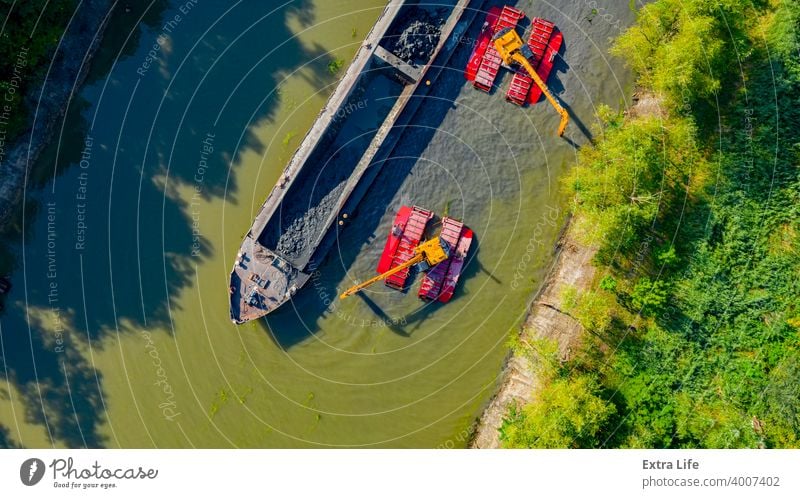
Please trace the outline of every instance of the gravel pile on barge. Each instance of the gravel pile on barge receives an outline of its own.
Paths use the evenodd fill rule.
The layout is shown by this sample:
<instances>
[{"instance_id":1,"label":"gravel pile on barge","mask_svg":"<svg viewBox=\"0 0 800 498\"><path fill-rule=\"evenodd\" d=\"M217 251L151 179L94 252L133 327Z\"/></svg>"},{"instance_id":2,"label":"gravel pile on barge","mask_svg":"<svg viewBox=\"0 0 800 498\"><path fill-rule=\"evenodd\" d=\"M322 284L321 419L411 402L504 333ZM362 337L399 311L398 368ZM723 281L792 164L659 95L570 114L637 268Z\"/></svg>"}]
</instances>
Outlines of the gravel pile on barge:
<instances>
[{"instance_id":1,"label":"gravel pile on barge","mask_svg":"<svg viewBox=\"0 0 800 498\"><path fill-rule=\"evenodd\" d=\"M447 17L448 9L437 8L431 10L419 7L413 7L405 17L404 29L398 33L390 33L391 41L387 48L399 58L414 65L424 64L428 60L435 49L441 35L441 29Z\"/></svg>"},{"instance_id":2,"label":"gravel pile on barge","mask_svg":"<svg viewBox=\"0 0 800 498\"><path fill-rule=\"evenodd\" d=\"M380 72L365 75L343 108L355 110L331 128L308 159L309 167L304 168L289 188L280 203L279 210L267 225L259 240L263 246L270 247L295 265L303 265L311 256L316 248L314 242L323 236L328 227L326 221L335 211L357 164L372 140L378 128L391 110L393 103L404 87Z\"/></svg>"}]
</instances>

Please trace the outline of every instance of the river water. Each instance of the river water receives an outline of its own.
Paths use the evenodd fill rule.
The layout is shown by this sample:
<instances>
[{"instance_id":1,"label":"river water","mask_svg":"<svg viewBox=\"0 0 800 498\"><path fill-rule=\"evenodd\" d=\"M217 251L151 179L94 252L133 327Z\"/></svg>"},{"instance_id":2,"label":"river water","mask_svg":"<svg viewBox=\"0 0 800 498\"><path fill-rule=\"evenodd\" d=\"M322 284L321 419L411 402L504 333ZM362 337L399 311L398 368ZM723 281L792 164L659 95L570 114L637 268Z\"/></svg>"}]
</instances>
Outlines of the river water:
<instances>
[{"instance_id":1,"label":"river water","mask_svg":"<svg viewBox=\"0 0 800 498\"><path fill-rule=\"evenodd\" d=\"M119 13L90 78L64 123L58 123L59 138L37 165L19 235L5 237L2 259L14 285L0 320L4 367L0 372L0 445L93 447L306 447L311 446L464 447L467 431L496 387L511 331L516 330L552 259L552 246L563 223L565 201L559 181L574 161L576 146L588 142L597 104L624 107L631 81L621 61L605 56L609 40L634 19L626 1L604 10L589 1L518 2L527 13L552 19L565 33L565 47L550 84L574 115L565 140L554 138L558 117L545 101L524 110L503 102L508 74L491 96L471 89L461 74L480 22L473 23L370 191L338 232L335 245L311 282L288 304L262 321L237 327L228 321L227 278L240 242L264 198L335 85L335 60L349 61L385 4L384 0L361 0L215 3L201 2L159 2L131 32L141 11ZM372 275L397 207L410 202L463 219L477 234L456 294L449 304L424 304L415 297L418 280L405 295L379 285L341 303L333 299L341 289Z\"/></svg>"}]
</instances>

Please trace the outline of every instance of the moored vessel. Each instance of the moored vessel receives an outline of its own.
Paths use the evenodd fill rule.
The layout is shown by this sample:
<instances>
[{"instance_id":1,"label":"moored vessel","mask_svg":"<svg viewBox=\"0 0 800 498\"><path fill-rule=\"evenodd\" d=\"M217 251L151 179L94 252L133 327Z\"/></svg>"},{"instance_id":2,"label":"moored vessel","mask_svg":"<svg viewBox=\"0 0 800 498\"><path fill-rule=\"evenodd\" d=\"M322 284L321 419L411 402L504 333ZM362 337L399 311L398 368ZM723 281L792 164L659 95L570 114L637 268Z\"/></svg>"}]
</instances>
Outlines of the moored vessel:
<instances>
[{"instance_id":1,"label":"moored vessel","mask_svg":"<svg viewBox=\"0 0 800 498\"><path fill-rule=\"evenodd\" d=\"M468 81L474 81L476 75L483 59L484 55L491 44L492 36L494 35L496 22L501 11L501 7L493 6L488 12L484 22L482 26L481 31L476 40L475 46L465 70L465 76Z\"/></svg>"},{"instance_id":2,"label":"moored vessel","mask_svg":"<svg viewBox=\"0 0 800 498\"><path fill-rule=\"evenodd\" d=\"M500 56L492 43L492 37L505 28L515 29L520 21L525 17L525 12L510 6L499 7L495 6L488 11L481 31L476 40L476 44L465 69L465 78L473 83L474 88L490 93L503 63ZM553 68L555 60L563 43L563 35L551 21L535 16L531 21L530 34L526 43L532 55L529 61L542 81L546 83ZM538 103L543 93L542 88L535 84L524 68L516 67L505 97L507 101L520 106Z\"/></svg>"},{"instance_id":3,"label":"moored vessel","mask_svg":"<svg viewBox=\"0 0 800 498\"><path fill-rule=\"evenodd\" d=\"M546 83L553 68L557 56L563 43L563 34L554 26L552 22L544 20L540 18L534 18L533 22L534 26L539 26L539 30L543 33L533 46L530 41L529 44L537 61L536 70L541 80ZM528 95L528 104L536 104L540 99L543 93L541 88L533 84ZM541 40L545 39L545 34L548 34L546 45L542 45Z\"/></svg>"},{"instance_id":4,"label":"moored vessel","mask_svg":"<svg viewBox=\"0 0 800 498\"><path fill-rule=\"evenodd\" d=\"M493 86L502 63L501 57L492 43L490 42L487 46L479 63L477 71L473 79L473 86L482 91L489 93ZM507 28L514 29L522 18L526 17L524 12L514 7L508 6L504 6L500 11L495 21L490 27L491 34L490 38L502 29Z\"/></svg>"}]
</instances>

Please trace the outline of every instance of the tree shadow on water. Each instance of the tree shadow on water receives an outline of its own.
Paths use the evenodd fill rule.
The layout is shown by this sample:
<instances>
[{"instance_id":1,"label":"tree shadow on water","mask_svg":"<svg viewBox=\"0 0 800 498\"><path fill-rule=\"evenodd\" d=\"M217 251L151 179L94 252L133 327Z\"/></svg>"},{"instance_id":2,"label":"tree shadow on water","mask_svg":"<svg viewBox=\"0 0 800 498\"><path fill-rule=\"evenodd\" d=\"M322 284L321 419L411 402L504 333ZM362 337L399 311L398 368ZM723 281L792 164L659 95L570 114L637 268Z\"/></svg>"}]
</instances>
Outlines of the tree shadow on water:
<instances>
[{"instance_id":1,"label":"tree shadow on water","mask_svg":"<svg viewBox=\"0 0 800 498\"><path fill-rule=\"evenodd\" d=\"M13 440L7 427L0 424L0 449L20 449L23 447Z\"/></svg>"},{"instance_id":2,"label":"tree shadow on water","mask_svg":"<svg viewBox=\"0 0 800 498\"><path fill-rule=\"evenodd\" d=\"M187 52L217 16L196 6L170 35L170 46L141 78L136 71L172 13L165 11L167 2L153 1L151 11L117 9L111 25L120 26L143 13L149 24L129 40L111 33L100 50L88 80L93 89L86 100L74 99L61 134L36 166L40 181L27 195L26 214L19 239L7 240L9 255L2 265L11 268L12 293L6 297L0 330L4 346L3 371L22 396L27 421L44 427L54 441L70 447L99 447L108 444L101 431L105 421L102 375L83 357L86 345L101 349L108 334L153 328L173 329L172 313L179 308L178 296L194 281L196 265L213 257L217 253L203 232L219 229L198 215L198 203L237 193L236 175L243 153L266 149L252 129L275 116L281 95L274 91L285 77L314 58L325 68L330 58L319 45L310 49L296 39L287 22L299 12L306 22L314 17L311 0L298 0L266 16L275 7L255 3L233 9L191 54ZM236 40L244 28L263 17L248 33ZM313 84L322 84L335 76L324 74ZM263 57L279 43L285 43L269 57ZM214 126L214 117L221 112L220 126ZM184 189L195 189L188 200ZM176 70L186 54L184 68Z\"/></svg>"},{"instance_id":3,"label":"tree shadow on water","mask_svg":"<svg viewBox=\"0 0 800 498\"><path fill-rule=\"evenodd\" d=\"M36 332L51 329L53 324L45 324L34 318L31 323L31 334L26 334L27 330L10 330L1 327L3 346L3 362L9 373L7 380L15 386L25 411L24 416L27 423L41 425L52 441L59 441L70 448L95 448L104 446L106 439L99 432L99 426L105 415L100 384L102 377L64 337L64 332L57 329L43 336Z\"/></svg>"}]
</instances>

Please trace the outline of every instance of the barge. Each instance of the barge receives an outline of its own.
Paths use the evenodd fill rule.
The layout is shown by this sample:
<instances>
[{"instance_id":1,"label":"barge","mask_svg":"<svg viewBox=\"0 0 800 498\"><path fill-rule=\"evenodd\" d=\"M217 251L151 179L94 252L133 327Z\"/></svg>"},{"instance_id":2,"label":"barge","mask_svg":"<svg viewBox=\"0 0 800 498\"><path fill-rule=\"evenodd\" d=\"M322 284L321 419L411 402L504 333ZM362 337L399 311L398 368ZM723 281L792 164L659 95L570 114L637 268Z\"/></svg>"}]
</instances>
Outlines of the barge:
<instances>
[{"instance_id":1,"label":"barge","mask_svg":"<svg viewBox=\"0 0 800 498\"><path fill-rule=\"evenodd\" d=\"M448 258L434 266L424 273L417 297L426 301L438 301L445 303L451 299L466 261L467 255L473 239L473 232L459 220L445 216L441 221L441 230L438 237L449 250ZM434 215L432 211L416 206L402 206L395 217L376 270L379 275L390 273L393 268L403 266L415 256L418 248ZM405 290L410 268L406 267L385 277L384 284L400 291Z\"/></svg>"},{"instance_id":2,"label":"barge","mask_svg":"<svg viewBox=\"0 0 800 498\"><path fill-rule=\"evenodd\" d=\"M430 6L411 0L391 0L368 35L342 79L258 212L237 253L229 281L230 316L233 323L240 324L265 316L290 300L308 281L330 246L329 228L346 217L345 207L355 206L397 142L403 125L409 121L423 100L430 87L430 83L442 70L458 43L445 43L456 33L464 31L474 16L475 10L466 8L470 0L455 0ZM420 50L404 51L398 41L414 37L413 28L421 23L437 23L438 38L420 58ZM364 112L352 113L341 110L356 108L361 101L371 102Z\"/></svg>"},{"instance_id":3,"label":"barge","mask_svg":"<svg viewBox=\"0 0 800 498\"><path fill-rule=\"evenodd\" d=\"M495 26L502 8L493 5L488 12L480 33L476 40L476 44L465 70L465 76L468 81L474 81L483 59L484 55L492 42L492 38L495 31Z\"/></svg>"},{"instance_id":4,"label":"barge","mask_svg":"<svg viewBox=\"0 0 800 498\"><path fill-rule=\"evenodd\" d=\"M557 55L563 43L563 35L552 22L541 18L533 18L531 33L527 44L531 48L534 58L534 66L538 75L542 81L546 83L552 70ZM534 104L539 101L543 93L541 88L533 84L533 79L522 71L518 70L513 78L519 78L529 90L512 94L511 87L507 95L507 100L521 106L525 104L526 100L524 96L527 92L527 103Z\"/></svg>"},{"instance_id":5,"label":"barge","mask_svg":"<svg viewBox=\"0 0 800 498\"><path fill-rule=\"evenodd\" d=\"M489 93L492 89L494 82L501 67L502 61L500 56L493 44L491 42L492 37L498 32L505 28L515 29L517 25L525 16L522 11L514 7L508 6L504 6L499 13L494 14L494 21L484 32L489 35L489 42L480 50L478 45L467 66L474 64L473 60L478 59L477 64L478 68L471 80L476 89ZM487 15L487 24L493 15L492 9ZM470 79L470 74L465 75Z\"/></svg>"}]
</instances>

